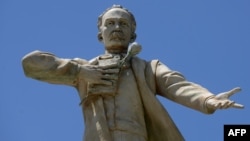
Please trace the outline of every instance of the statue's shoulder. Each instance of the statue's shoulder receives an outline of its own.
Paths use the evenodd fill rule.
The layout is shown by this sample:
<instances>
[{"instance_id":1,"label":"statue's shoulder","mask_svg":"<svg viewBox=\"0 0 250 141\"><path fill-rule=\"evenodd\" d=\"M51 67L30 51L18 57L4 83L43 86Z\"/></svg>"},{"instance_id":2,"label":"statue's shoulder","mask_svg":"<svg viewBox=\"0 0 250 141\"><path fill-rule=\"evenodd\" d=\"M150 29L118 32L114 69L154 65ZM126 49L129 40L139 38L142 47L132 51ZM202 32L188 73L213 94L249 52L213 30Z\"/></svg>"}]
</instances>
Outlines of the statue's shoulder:
<instances>
[{"instance_id":1,"label":"statue's shoulder","mask_svg":"<svg viewBox=\"0 0 250 141\"><path fill-rule=\"evenodd\" d=\"M133 64L147 66L156 66L159 62L159 60L158 59L148 60L150 61L141 58L139 57L133 57L132 62Z\"/></svg>"}]
</instances>

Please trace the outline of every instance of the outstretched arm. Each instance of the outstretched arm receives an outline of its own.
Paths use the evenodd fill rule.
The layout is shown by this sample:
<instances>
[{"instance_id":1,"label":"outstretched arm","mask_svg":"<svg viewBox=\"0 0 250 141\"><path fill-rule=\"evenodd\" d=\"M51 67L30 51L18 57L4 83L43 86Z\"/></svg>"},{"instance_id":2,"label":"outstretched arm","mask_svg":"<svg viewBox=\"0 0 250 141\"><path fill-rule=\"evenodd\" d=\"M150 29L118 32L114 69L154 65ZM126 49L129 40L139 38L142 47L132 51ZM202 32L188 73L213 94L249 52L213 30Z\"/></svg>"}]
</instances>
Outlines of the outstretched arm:
<instances>
[{"instance_id":1,"label":"outstretched arm","mask_svg":"<svg viewBox=\"0 0 250 141\"><path fill-rule=\"evenodd\" d=\"M72 85L76 85L77 77L78 74L80 70L80 64L84 64L88 63L87 61L78 59L65 59L59 58L54 55L50 53L38 51L34 51L30 53L23 57L22 62L23 67L25 75L32 78L43 81L51 83L59 84Z\"/></svg>"},{"instance_id":2,"label":"outstretched arm","mask_svg":"<svg viewBox=\"0 0 250 141\"><path fill-rule=\"evenodd\" d=\"M240 90L239 88L234 89L228 92L222 93L218 95L215 95L206 89L201 86L194 83L188 81L179 73L171 70L167 67L164 65L160 63L158 63L156 71L156 73L157 93L164 97L183 105L202 112L209 114L213 113L214 111L218 109L222 109L231 107L242 108L243 106L239 104L235 103L228 99L229 97Z\"/></svg>"},{"instance_id":3,"label":"outstretched arm","mask_svg":"<svg viewBox=\"0 0 250 141\"><path fill-rule=\"evenodd\" d=\"M89 64L89 62L85 60L77 58L73 59L67 59L59 58L54 55L50 53L38 51L34 51L30 53L23 57L22 62L23 67L25 75L32 78L50 83L58 84L62 84L74 86L77 85L79 80L84 80L82 81L98 84L112 85L111 79L112 80L117 79L117 76L112 74L118 73L119 69L115 69L113 68L117 66L112 65L102 66L93 65Z\"/></svg>"}]
</instances>

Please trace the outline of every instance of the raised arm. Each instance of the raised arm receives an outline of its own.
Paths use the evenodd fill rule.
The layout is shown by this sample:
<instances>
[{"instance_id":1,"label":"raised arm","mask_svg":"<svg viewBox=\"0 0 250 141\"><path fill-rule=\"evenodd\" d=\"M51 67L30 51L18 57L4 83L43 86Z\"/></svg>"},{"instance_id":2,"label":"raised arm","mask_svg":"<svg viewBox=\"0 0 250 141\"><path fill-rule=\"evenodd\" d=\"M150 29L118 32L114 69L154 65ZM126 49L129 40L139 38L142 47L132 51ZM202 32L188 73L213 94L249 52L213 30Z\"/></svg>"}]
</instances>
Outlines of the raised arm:
<instances>
[{"instance_id":1,"label":"raised arm","mask_svg":"<svg viewBox=\"0 0 250 141\"><path fill-rule=\"evenodd\" d=\"M65 59L59 58L54 55L50 53L38 51L34 51L30 53L23 57L22 62L23 67L25 75L28 77L42 81L44 81L50 83L59 84L72 85L72 86L76 85L77 77L78 74L80 70L80 65L86 64L89 63L85 60L77 59Z\"/></svg>"}]
</instances>

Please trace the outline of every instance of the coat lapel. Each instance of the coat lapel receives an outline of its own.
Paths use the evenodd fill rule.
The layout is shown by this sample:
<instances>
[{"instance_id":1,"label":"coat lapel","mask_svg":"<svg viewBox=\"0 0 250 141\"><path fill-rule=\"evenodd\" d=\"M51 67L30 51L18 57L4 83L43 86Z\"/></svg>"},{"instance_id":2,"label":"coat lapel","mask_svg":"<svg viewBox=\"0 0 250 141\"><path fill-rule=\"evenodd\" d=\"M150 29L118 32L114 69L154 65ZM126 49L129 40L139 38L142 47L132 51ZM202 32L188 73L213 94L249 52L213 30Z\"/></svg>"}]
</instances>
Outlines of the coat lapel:
<instances>
[{"instance_id":1,"label":"coat lapel","mask_svg":"<svg viewBox=\"0 0 250 141\"><path fill-rule=\"evenodd\" d=\"M153 81L155 80L147 79L147 77L152 78L154 79L156 66L158 62L157 60L154 60L149 63L146 62L136 57L135 56L132 60L132 67L137 83L138 88L140 92L140 94L144 108L145 120L147 128L148 138L149 141L184 141L184 139L168 113L155 96L156 95L152 92L153 86L150 87L147 85L152 83L146 81Z\"/></svg>"}]
</instances>

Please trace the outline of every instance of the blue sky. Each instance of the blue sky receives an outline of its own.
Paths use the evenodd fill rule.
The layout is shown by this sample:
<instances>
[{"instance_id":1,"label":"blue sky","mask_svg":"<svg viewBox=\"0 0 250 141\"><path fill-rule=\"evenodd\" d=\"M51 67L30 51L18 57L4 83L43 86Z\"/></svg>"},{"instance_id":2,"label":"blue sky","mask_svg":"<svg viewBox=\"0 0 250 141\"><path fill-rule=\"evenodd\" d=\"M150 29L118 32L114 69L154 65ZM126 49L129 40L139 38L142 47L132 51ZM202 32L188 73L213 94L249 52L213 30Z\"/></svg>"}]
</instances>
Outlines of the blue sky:
<instances>
[{"instance_id":1,"label":"blue sky","mask_svg":"<svg viewBox=\"0 0 250 141\"><path fill-rule=\"evenodd\" d=\"M21 65L21 60L24 55L34 50L38 50L50 52L62 58L73 58L78 57L86 59L90 59L104 52L103 45L97 41L97 17L107 8L115 4L120 4L127 8L134 13L137 21L137 42L141 44L143 48L138 56L147 60L158 59L172 69L183 73L188 80L199 84L205 87L215 94L226 91L238 86L242 87L242 92L233 95L231 99L246 106L243 110L234 109L224 110L219 110L212 115L206 115L161 98L160 100L168 111L187 141L223 141L223 124L250 124L249 96L250 90L249 64L250 56L250 2L246 0L218 0L202 1L198 0L152 1L102 1L94 0L90 1L70 0L44 0L40 1L28 0L1 0L0 5L0 59L2 63L0 71L1 80L0 107L0 141L82 141L84 126L81 109L78 105L80 101L77 94L76 90L68 86L54 85L30 79L25 77Z\"/></svg>"}]
</instances>

